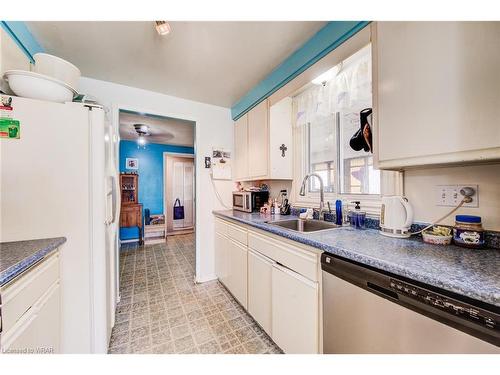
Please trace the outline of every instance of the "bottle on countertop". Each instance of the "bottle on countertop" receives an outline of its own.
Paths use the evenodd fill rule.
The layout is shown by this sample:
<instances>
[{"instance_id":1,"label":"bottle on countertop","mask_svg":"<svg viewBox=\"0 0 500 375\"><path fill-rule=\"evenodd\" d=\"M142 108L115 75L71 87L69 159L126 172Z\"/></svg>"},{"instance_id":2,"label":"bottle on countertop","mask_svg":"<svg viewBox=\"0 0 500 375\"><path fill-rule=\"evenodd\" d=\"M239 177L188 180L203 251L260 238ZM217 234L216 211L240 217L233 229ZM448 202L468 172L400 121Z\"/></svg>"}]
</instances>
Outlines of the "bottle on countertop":
<instances>
[{"instance_id":1,"label":"bottle on countertop","mask_svg":"<svg viewBox=\"0 0 500 375\"><path fill-rule=\"evenodd\" d=\"M340 200L336 200L335 204L336 214L336 225L337 225L341 226L343 222L342 202L341 200Z\"/></svg>"}]
</instances>

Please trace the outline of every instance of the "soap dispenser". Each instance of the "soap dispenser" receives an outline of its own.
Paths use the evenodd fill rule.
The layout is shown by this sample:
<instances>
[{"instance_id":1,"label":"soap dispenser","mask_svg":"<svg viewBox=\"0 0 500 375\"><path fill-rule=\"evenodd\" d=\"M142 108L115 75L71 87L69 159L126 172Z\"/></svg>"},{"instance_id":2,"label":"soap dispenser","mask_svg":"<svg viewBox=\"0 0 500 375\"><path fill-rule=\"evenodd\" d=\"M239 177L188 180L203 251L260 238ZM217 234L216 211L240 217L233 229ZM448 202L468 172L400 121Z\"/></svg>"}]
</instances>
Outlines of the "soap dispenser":
<instances>
[{"instance_id":1,"label":"soap dispenser","mask_svg":"<svg viewBox=\"0 0 500 375\"><path fill-rule=\"evenodd\" d=\"M360 203L362 202L358 201L354 201L355 206L354 210L350 211L350 224L351 226L356 228L357 229L363 229L365 228L365 224L366 212L361 210Z\"/></svg>"}]
</instances>

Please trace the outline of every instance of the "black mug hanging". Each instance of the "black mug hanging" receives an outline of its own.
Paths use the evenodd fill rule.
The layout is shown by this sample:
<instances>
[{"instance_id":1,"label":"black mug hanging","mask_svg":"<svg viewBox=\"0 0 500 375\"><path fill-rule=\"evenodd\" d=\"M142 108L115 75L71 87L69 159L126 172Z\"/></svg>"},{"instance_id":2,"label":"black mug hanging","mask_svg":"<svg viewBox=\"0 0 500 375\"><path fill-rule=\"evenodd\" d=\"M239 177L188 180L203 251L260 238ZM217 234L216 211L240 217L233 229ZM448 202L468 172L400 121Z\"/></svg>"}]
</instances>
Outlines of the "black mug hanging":
<instances>
[{"instance_id":1,"label":"black mug hanging","mask_svg":"<svg viewBox=\"0 0 500 375\"><path fill-rule=\"evenodd\" d=\"M174 216L174 220L179 220L184 219L184 206L181 205L179 198L177 198L174 203L173 212Z\"/></svg>"},{"instance_id":2,"label":"black mug hanging","mask_svg":"<svg viewBox=\"0 0 500 375\"><path fill-rule=\"evenodd\" d=\"M360 113L360 128L351 138L349 143L351 148L356 151L364 150L366 152L373 152L372 143L371 123L372 123L372 108L365 108Z\"/></svg>"}]
</instances>

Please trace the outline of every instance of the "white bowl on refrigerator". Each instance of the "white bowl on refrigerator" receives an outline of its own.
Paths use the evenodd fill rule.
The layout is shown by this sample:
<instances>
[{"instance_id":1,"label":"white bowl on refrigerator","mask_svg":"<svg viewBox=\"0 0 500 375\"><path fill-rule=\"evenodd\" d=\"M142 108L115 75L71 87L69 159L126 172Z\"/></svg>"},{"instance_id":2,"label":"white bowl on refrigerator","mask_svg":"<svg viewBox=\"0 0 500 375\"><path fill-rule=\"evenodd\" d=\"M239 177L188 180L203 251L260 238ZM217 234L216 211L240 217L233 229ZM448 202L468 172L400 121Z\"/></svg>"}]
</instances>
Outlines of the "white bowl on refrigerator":
<instances>
[{"instance_id":1,"label":"white bowl on refrigerator","mask_svg":"<svg viewBox=\"0 0 500 375\"><path fill-rule=\"evenodd\" d=\"M66 102L71 102L78 93L74 89L63 82L51 77L34 72L19 70L9 70L4 73L4 78L8 83L10 88L17 96L34 99L44 100L63 103Z\"/></svg>"},{"instance_id":2,"label":"white bowl on refrigerator","mask_svg":"<svg viewBox=\"0 0 500 375\"><path fill-rule=\"evenodd\" d=\"M81 74L80 70L73 64L59 57L45 53L37 53L33 55L35 61L34 70L37 73L52 77L67 84L68 85L73 88L77 88Z\"/></svg>"}]
</instances>

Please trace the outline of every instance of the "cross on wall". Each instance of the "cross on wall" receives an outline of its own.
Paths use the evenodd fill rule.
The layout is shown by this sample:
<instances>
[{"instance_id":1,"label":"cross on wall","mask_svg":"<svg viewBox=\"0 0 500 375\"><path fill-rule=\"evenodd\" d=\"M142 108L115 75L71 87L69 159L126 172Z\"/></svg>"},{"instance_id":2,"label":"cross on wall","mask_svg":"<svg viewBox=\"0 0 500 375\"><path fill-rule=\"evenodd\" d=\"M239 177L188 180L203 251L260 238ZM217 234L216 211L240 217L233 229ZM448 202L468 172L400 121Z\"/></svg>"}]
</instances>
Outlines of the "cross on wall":
<instances>
[{"instance_id":1,"label":"cross on wall","mask_svg":"<svg viewBox=\"0 0 500 375\"><path fill-rule=\"evenodd\" d=\"M281 154L282 157L285 157L285 151L287 151L287 146L286 148L285 144L283 144L278 148L280 149L282 153Z\"/></svg>"}]
</instances>

